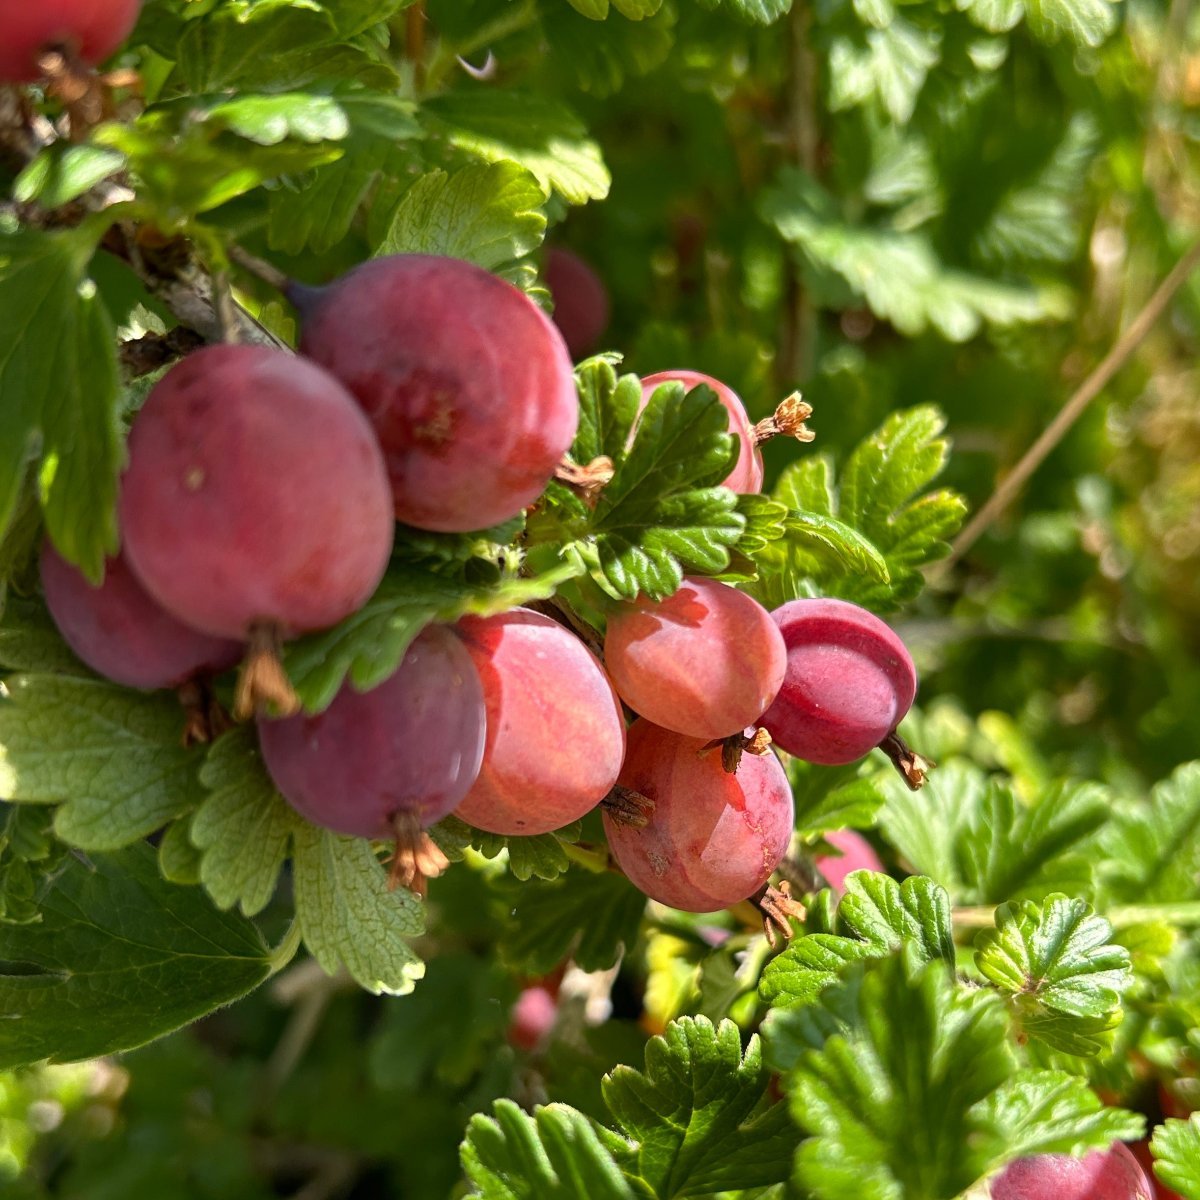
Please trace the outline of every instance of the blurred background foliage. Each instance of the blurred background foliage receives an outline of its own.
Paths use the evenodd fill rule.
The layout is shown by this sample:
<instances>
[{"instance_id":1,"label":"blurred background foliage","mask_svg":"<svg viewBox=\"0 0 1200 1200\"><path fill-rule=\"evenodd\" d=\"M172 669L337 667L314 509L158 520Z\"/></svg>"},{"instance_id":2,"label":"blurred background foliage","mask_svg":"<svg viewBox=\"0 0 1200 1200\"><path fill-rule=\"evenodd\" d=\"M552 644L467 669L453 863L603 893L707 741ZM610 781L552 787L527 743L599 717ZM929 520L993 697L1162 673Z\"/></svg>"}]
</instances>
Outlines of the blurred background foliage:
<instances>
[{"instance_id":1,"label":"blurred background foliage","mask_svg":"<svg viewBox=\"0 0 1200 1200\"><path fill-rule=\"evenodd\" d=\"M954 451L942 481L981 505L1196 237L1200 221L1200 15L1190 0L815 0L642 0L470 0L433 0L392 20L400 60L419 20L427 69L404 75L416 98L434 93L467 64L502 83L564 98L598 141L613 178L608 200L558 212L548 242L573 248L597 269L613 298L609 345L638 373L683 366L720 376L761 416L797 386L814 406L818 448L840 458L896 409L933 402L946 414ZM600 1075L616 1062L639 1062L644 1039L682 1011L755 1020L755 964L734 957L753 940L734 916L713 926L656 908L618 972L559 971L547 986L561 988L554 1032L533 1044L511 1025L510 1007L537 972L514 938L502 863L473 855L432 887L428 976L410 997L378 1000L300 963L238 1006L119 1061L0 1074L0 1195L18 1200L152 1196L230 1200L451 1196L460 1187L457 1148L467 1118L505 1094L527 1103L561 1099L597 1112ZM895 620L923 674L914 730L924 751L1005 771L1028 800L1050 779L1089 778L1134 798L1200 751L1200 408L1196 365L1200 276L1010 506L954 569ZM1122 1027L1174 1087L1180 1054L1198 1054L1188 996L1200 996L1193 951L1162 965L1172 934L1146 927L1140 948L1150 979L1170 970L1178 1000ZM1118 1053L1096 1070L1114 1095L1158 1112L1149 1073ZM368 213L343 242L304 259L313 275L371 251ZM233 202L225 218L253 242L267 197ZM403 152L387 187L393 207L405 175ZM891 838L875 837L889 867L903 865ZM539 903L554 913L553 884L531 884ZM766 456L775 471L793 452L772 442Z\"/></svg>"}]
</instances>

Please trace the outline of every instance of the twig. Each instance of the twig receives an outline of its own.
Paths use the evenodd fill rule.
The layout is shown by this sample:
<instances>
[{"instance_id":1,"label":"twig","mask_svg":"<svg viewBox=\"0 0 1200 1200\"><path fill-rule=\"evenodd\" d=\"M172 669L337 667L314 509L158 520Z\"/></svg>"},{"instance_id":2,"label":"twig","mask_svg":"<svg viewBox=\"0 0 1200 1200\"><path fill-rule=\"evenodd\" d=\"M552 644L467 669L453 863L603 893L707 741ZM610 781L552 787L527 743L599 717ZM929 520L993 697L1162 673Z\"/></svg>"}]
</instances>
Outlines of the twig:
<instances>
[{"instance_id":1,"label":"twig","mask_svg":"<svg viewBox=\"0 0 1200 1200\"><path fill-rule=\"evenodd\" d=\"M222 270L215 273L212 277L216 317L222 342L228 344L239 344L241 340L237 306L232 294L228 273Z\"/></svg>"},{"instance_id":2,"label":"twig","mask_svg":"<svg viewBox=\"0 0 1200 1200\"><path fill-rule=\"evenodd\" d=\"M819 129L817 113L816 60L810 45L812 18L810 4L793 4L787 20L788 46L788 75L785 89L787 157L814 178L818 168ZM816 328L816 312L802 276L796 256L790 250L786 252L785 268L786 274L782 338L775 378L781 387L791 388L797 380L807 378L811 371Z\"/></svg>"},{"instance_id":3,"label":"twig","mask_svg":"<svg viewBox=\"0 0 1200 1200\"><path fill-rule=\"evenodd\" d=\"M229 258L274 289L282 293L287 291L293 282L287 275L272 264L254 255L237 244L231 244L226 248Z\"/></svg>"},{"instance_id":4,"label":"twig","mask_svg":"<svg viewBox=\"0 0 1200 1200\"><path fill-rule=\"evenodd\" d=\"M954 541L950 554L935 567L935 574L941 575L958 562L994 520L1012 501L1035 471L1065 435L1089 404L1128 360L1162 315L1172 299L1200 263L1200 242L1196 242L1178 262L1102 360L1065 403L1056 416Z\"/></svg>"},{"instance_id":5,"label":"twig","mask_svg":"<svg viewBox=\"0 0 1200 1200\"><path fill-rule=\"evenodd\" d=\"M425 26L426 16L424 0L418 0L407 9L405 16L405 55L412 63L414 84L419 93L424 84L426 71L425 56Z\"/></svg>"}]
</instances>

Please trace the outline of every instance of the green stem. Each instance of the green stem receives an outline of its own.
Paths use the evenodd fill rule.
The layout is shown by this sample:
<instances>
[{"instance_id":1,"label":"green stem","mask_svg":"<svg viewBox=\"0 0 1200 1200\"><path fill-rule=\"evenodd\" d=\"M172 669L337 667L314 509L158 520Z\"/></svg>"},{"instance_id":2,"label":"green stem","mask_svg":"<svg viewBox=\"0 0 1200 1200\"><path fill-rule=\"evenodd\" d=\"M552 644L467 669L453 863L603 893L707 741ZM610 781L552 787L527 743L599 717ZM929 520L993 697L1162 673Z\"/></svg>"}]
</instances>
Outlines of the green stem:
<instances>
[{"instance_id":1,"label":"green stem","mask_svg":"<svg viewBox=\"0 0 1200 1200\"><path fill-rule=\"evenodd\" d=\"M563 848L568 858L574 863L594 873L602 873L608 870L610 866L610 858L607 849L563 842Z\"/></svg>"},{"instance_id":2,"label":"green stem","mask_svg":"<svg viewBox=\"0 0 1200 1200\"><path fill-rule=\"evenodd\" d=\"M1138 924L1157 921L1179 926L1200 925L1200 901L1116 906L1100 913L1115 929L1127 928ZM993 926L995 917L995 905L956 907L953 912L953 922L957 925L969 928L984 928Z\"/></svg>"},{"instance_id":3,"label":"green stem","mask_svg":"<svg viewBox=\"0 0 1200 1200\"><path fill-rule=\"evenodd\" d=\"M271 969L269 975L273 976L289 964L299 950L302 939L302 931L298 918L294 918L278 945L272 950L269 959Z\"/></svg>"}]
</instances>

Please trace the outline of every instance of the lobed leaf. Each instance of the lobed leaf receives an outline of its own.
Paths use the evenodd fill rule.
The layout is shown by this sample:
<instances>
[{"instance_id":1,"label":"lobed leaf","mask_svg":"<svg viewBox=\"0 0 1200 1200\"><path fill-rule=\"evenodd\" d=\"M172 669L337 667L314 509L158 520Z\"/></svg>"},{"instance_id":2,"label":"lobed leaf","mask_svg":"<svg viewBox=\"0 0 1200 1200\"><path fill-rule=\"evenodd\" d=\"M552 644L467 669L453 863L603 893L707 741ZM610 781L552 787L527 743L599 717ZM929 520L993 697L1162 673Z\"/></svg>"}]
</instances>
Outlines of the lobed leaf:
<instances>
[{"instance_id":1,"label":"lobed leaf","mask_svg":"<svg viewBox=\"0 0 1200 1200\"><path fill-rule=\"evenodd\" d=\"M1096 855L1087 853L1090 840L1111 816L1106 790L1096 785L1065 782L1047 789L1023 805L1004 782L990 777L959 758L941 764L918 795L886 780L887 801L880 818L884 836L915 869L940 881L956 903L996 903L1027 898L1039 899L1053 891L1087 895L1095 890Z\"/></svg>"},{"instance_id":2,"label":"lobed leaf","mask_svg":"<svg viewBox=\"0 0 1200 1200\"><path fill-rule=\"evenodd\" d=\"M537 1107L530 1116L509 1099L496 1100L492 1116L477 1114L471 1118L459 1153L465 1174L473 1189L472 1194L491 1200L581 1200L637 1200L637 1195L622 1173L612 1153L585 1115L561 1103Z\"/></svg>"},{"instance_id":3,"label":"lobed leaf","mask_svg":"<svg viewBox=\"0 0 1200 1200\"><path fill-rule=\"evenodd\" d=\"M519 263L541 245L547 222L542 208L547 198L542 186L527 169L512 162L471 165L450 175L440 170L427 172L405 193L377 254L414 253L445 255L466 260L525 286L533 283L537 272L531 265Z\"/></svg>"},{"instance_id":4,"label":"lobed leaf","mask_svg":"<svg viewBox=\"0 0 1200 1200\"><path fill-rule=\"evenodd\" d=\"M277 792L264 767L252 729L244 725L220 737L210 748L199 778L209 794L192 818L188 836L200 852L199 877L218 907L226 910L237 905L247 917L261 913L273 896L299 818Z\"/></svg>"},{"instance_id":5,"label":"lobed leaf","mask_svg":"<svg viewBox=\"0 0 1200 1200\"><path fill-rule=\"evenodd\" d=\"M1145 1119L1141 1114L1105 1105L1081 1077L1054 1070L1028 1069L1017 1071L984 1100L976 1105L971 1117L979 1132L982 1156L990 1156L989 1170L996 1170L1014 1159L1039 1154L1077 1154L1092 1149L1108 1149L1115 1140L1132 1141L1144 1135Z\"/></svg>"},{"instance_id":6,"label":"lobed leaf","mask_svg":"<svg viewBox=\"0 0 1200 1200\"><path fill-rule=\"evenodd\" d=\"M430 98L423 107L427 119L454 147L488 162L514 161L529 170L547 192L552 189L573 205L606 197L611 180L597 143L587 136L585 127L572 110L549 96L486 88L453 92Z\"/></svg>"},{"instance_id":7,"label":"lobed leaf","mask_svg":"<svg viewBox=\"0 0 1200 1200\"><path fill-rule=\"evenodd\" d=\"M724 1189L760 1187L787 1180L796 1136L785 1105L769 1099L770 1070L763 1064L758 1038L752 1037L743 1054L740 1031L728 1019L716 1027L705 1017L685 1017L671 1023L664 1034L647 1042L644 1071L620 1065L603 1080L604 1102L631 1145L631 1159L625 1170L655 1196L707 1195Z\"/></svg>"},{"instance_id":8,"label":"lobed leaf","mask_svg":"<svg viewBox=\"0 0 1200 1200\"><path fill-rule=\"evenodd\" d=\"M760 980L760 995L765 1002L783 1008L813 1004L827 987L839 981L848 966L864 959L883 957L903 950L912 964L939 961L952 967L955 959L949 897L935 881L919 876L908 877L902 884L883 874L857 870L846 877L846 892L837 909L836 933L809 933L794 939L785 950L769 963Z\"/></svg>"},{"instance_id":9,"label":"lobed leaf","mask_svg":"<svg viewBox=\"0 0 1200 1200\"><path fill-rule=\"evenodd\" d=\"M833 1019L831 1026L812 1028L813 1046L802 1054L787 1078L792 1116L810 1136L797 1149L795 1181L819 1200L901 1200L918 1196L932 1200L952 1200L974 1183L989 1166L978 1136L982 1123L974 1108L1003 1085L1013 1070L1003 1005L995 994L963 991L942 964L931 963L913 974L895 957L860 965L840 988L831 989L821 1002Z\"/></svg>"},{"instance_id":10,"label":"lobed leaf","mask_svg":"<svg viewBox=\"0 0 1200 1200\"><path fill-rule=\"evenodd\" d=\"M5 682L9 697L0 704L0 793L16 803L58 804L54 820L55 834L69 844L88 850L114 850L137 841L193 808L200 798L197 776L201 756L196 749L182 746L183 711L171 692L142 693L92 678L32 674L11 677Z\"/></svg>"},{"instance_id":11,"label":"lobed leaf","mask_svg":"<svg viewBox=\"0 0 1200 1200\"><path fill-rule=\"evenodd\" d=\"M1105 1046L1097 1035L1115 1026L1121 1019L1120 996L1131 977L1130 955L1124 947L1110 943L1111 926L1084 901L1059 894L1047 896L1040 906L1031 901L1004 904L996 911L996 929L982 931L976 940L976 965L985 978L1012 996L1016 1021L1053 1048L1075 1054L1095 1054Z\"/></svg>"},{"instance_id":12,"label":"lobed leaf","mask_svg":"<svg viewBox=\"0 0 1200 1200\"><path fill-rule=\"evenodd\" d=\"M702 385L685 394L682 384L672 383L659 387L640 416L634 441L604 490L591 516L588 553L601 583L614 597L632 599L641 591L656 599L676 591L686 569L714 575L728 564L730 550L746 528L735 493L716 485L729 471L737 449L728 431L728 415L713 391ZM612 402L628 404L628 390L623 401L620 386L612 392Z\"/></svg>"},{"instance_id":13,"label":"lobed leaf","mask_svg":"<svg viewBox=\"0 0 1200 1200\"><path fill-rule=\"evenodd\" d=\"M296 916L305 944L321 967L331 975L342 967L366 990L376 994L402 995L411 991L424 972L424 964L407 943L425 932L422 903L407 889L389 889L387 876L368 840L338 835L297 820L293 833L293 869Z\"/></svg>"},{"instance_id":14,"label":"lobed leaf","mask_svg":"<svg viewBox=\"0 0 1200 1200\"><path fill-rule=\"evenodd\" d=\"M547 974L570 955L583 970L592 971L610 968L637 938L647 899L622 876L609 872L593 873L577 867L552 881L530 882L511 888L511 924L499 947L501 957L513 967L531 975Z\"/></svg>"},{"instance_id":15,"label":"lobed leaf","mask_svg":"<svg viewBox=\"0 0 1200 1200\"><path fill-rule=\"evenodd\" d=\"M1200 1200L1200 1113L1194 1113L1186 1120L1169 1118L1155 1131L1150 1143L1150 1148L1154 1158L1154 1174L1186 1200Z\"/></svg>"}]
</instances>

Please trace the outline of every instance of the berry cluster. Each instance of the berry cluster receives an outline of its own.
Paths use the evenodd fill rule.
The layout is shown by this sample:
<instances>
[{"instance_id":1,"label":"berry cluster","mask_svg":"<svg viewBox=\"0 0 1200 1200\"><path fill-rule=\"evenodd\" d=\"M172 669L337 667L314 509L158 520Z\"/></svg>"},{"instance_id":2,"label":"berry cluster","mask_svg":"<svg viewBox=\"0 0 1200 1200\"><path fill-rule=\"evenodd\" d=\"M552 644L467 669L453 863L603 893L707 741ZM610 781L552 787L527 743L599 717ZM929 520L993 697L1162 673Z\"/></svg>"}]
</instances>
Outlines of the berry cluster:
<instances>
[{"instance_id":1,"label":"berry cluster","mask_svg":"<svg viewBox=\"0 0 1200 1200\"><path fill-rule=\"evenodd\" d=\"M790 843L794 812L787 777L767 741L814 763L852 763L893 734L917 688L912 662L896 635L872 614L842 600L800 599L770 614L750 596L714 579L691 577L668 599L614 605L599 656L571 628L525 607L421 631L391 678L367 693L345 685L324 712L300 713L277 661L281 641L335 624L360 609L379 583L389 562L396 522L435 532L471 531L514 518L542 494L574 437L579 412L569 351L554 324L519 290L465 261L403 254L366 263L324 289L290 289L303 318L300 356L256 346L210 345L177 364L155 385L132 427L119 507L123 548L96 589L46 543L41 570L48 607L68 643L95 670L130 687L177 687L245 659L234 713L257 718L264 762L283 796L310 821L348 835L397 841L398 878L413 886L442 865L422 830L452 811L480 830L528 836L561 828L601 805L615 862L649 896L682 909L713 911L752 896L775 870ZM681 370L646 378L643 405L661 382L710 385L727 408L742 450L726 486L753 492L763 483L755 432L736 394L709 377Z\"/></svg>"}]
</instances>

